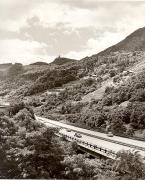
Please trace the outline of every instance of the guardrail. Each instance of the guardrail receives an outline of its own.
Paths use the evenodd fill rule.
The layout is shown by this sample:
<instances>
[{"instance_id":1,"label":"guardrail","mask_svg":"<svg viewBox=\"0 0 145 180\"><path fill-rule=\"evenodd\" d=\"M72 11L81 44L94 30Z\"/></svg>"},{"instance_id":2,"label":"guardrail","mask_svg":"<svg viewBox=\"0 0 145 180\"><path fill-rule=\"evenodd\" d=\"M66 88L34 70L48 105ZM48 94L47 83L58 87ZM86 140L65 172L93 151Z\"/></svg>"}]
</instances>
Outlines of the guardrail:
<instances>
[{"instance_id":1,"label":"guardrail","mask_svg":"<svg viewBox=\"0 0 145 180\"><path fill-rule=\"evenodd\" d=\"M11 106L8 104L4 104L0 103L0 108L7 108Z\"/></svg>"},{"instance_id":2,"label":"guardrail","mask_svg":"<svg viewBox=\"0 0 145 180\"><path fill-rule=\"evenodd\" d=\"M106 148L104 148L100 146L93 144L87 142L76 138L74 137L69 136L59 132L60 133L56 133L61 136L62 136L71 141L76 140L74 141L78 142L78 145L89 148L90 149L95 152L111 158L111 159L115 159L116 157L116 153L113 151Z\"/></svg>"},{"instance_id":3,"label":"guardrail","mask_svg":"<svg viewBox=\"0 0 145 180\"><path fill-rule=\"evenodd\" d=\"M91 149L90 149L91 151L93 146L94 152L96 151L94 150L98 151L102 152L100 153L101 155L103 150L105 154L106 152L106 156L112 158L110 159L115 159L116 157L116 153L114 151L107 149L105 149L96 145L92 144L89 143L75 138L71 137L67 135L62 134L59 132L60 135L62 136L62 135L71 140L74 140L82 144L78 144L83 147L84 147L84 146L88 148L91 147ZM88 135L92 137L93 137L104 140L109 141L114 143L119 144L133 148L139 149L143 151L145 151L145 148L139 147L140 146L131 145L126 143L120 142L113 140L101 137L94 135L93 135L86 133L74 130L70 128L66 128L65 126L65 129L70 129L74 131L74 132L78 132L83 134ZM57 125L54 123L46 122L60 128L62 126ZM38 119L42 122L43 120L42 121L41 117L35 117ZM145 157L143 156L144 161L145 161Z\"/></svg>"},{"instance_id":4,"label":"guardrail","mask_svg":"<svg viewBox=\"0 0 145 180\"><path fill-rule=\"evenodd\" d=\"M89 135L89 136L97 138L103 140L114 143L129 147L135 149L142 150L140 151L145 151L145 148L138 146L137 146L130 144L118 141L111 139L106 138L95 135L90 134L83 132L75 130L74 130L70 128L65 127L65 129L70 129L74 131L74 132L78 132L84 134L85 135ZM51 123L49 122L47 123L55 125L55 123ZM39 120L44 121L40 119L42 118L40 117L38 117ZM62 127L58 125L57 125L55 126Z\"/></svg>"},{"instance_id":5,"label":"guardrail","mask_svg":"<svg viewBox=\"0 0 145 180\"><path fill-rule=\"evenodd\" d=\"M114 143L119 144L124 146L128 146L128 147L140 150L145 151L145 148L138 146L133 145L118 141L111 139L106 138L95 135L90 134L82 132L84 133L81 134L89 135L89 136L97 138L103 140ZM77 132L77 131L76 130L76 132ZM78 130L78 132L79 132L79 131Z\"/></svg>"}]
</instances>

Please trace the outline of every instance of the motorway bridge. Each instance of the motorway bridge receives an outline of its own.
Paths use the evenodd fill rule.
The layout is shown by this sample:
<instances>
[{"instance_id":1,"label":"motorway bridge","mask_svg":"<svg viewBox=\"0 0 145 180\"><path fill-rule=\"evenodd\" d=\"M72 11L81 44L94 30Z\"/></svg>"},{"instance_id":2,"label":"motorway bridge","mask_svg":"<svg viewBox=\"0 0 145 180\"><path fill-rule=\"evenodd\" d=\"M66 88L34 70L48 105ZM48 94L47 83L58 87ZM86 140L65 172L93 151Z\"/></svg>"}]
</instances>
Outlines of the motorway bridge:
<instances>
[{"instance_id":1,"label":"motorway bridge","mask_svg":"<svg viewBox=\"0 0 145 180\"><path fill-rule=\"evenodd\" d=\"M36 116L36 119L47 126L59 127L60 128L58 136L64 136L67 140L72 141L76 141L80 147L81 147L88 150L88 152L92 152L115 160L117 152L121 150L134 150L139 152L143 157L145 160L145 142L117 136L109 137L104 133L97 132L81 128L66 124L56 121L45 118L40 117ZM76 132L82 135L79 137L75 136Z\"/></svg>"},{"instance_id":2,"label":"motorway bridge","mask_svg":"<svg viewBox=\"0 0 145 180\"><path fill-rule=\"evenodd\" d=\"M0 100L0 112L2 112L8 109L9 107L9 103L2 103Z\"/></svg>"},{"instance_id":3,"label":"motorway bridge","mask_svg":"<svg viewBox=\"0 0 145 180\"><path fill-rule=\"evenodd\" d=\"M88 152L91 152L105 156L112 159L115 159L117 152L121 150L133 150L138 151L143 157L145 161L145 141L141 141L117 136L109 137L104 133L97 132L81 128L70 125L60 122L41 117L35 116L37 120L46 125L46 126L50 126L57 127L61 128L58 135L66 137L67 140L72 141L77 141L78 145L86 150L88 150ZM8 103L0 103L0 110L5 109L6 109L11 105ZM81 137L74 136L76 132L82 135L81 136Z\"/></svg>"}]
</instances>

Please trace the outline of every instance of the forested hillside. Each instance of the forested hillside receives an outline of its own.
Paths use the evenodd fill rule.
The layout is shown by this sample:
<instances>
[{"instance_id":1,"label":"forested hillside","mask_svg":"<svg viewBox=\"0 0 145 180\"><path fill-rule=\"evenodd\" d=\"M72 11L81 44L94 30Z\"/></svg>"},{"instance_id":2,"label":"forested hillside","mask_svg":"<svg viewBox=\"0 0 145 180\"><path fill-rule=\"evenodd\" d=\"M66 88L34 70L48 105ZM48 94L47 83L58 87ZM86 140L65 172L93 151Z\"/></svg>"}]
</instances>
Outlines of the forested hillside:
<instances>
[{"instance_id":1,"label":"forested hillside","mask_svg":"<svg viewBox=\"0 0 145 180\"><path fill-rule=\"evenodd\" d=\"M106 55L111 52L121 51L125 51L129 52L132 51L145 51L145 27L138 29L134 32L129 35L122 41L115 45L110 47L103 51L98 54L100 55Z\"/></svg>"},{"instance_id":2,"label":"forested hillside","mask_svg":"<svg viewBox=\"0 0 145 180\"><path fill-rule=\"evenodd\" d=\"M118 161L108 160L96 158L91 160L87 154L79 154L78 150L78 146L76 142L68 142L63 138L55 136L55 133L59 130L46 127L35 119L33 111L27 104L21 103L17 104L15 103L6 111L0 113L0 178L3 179L90 179L88 178L95 179L97 178L102 179L110 179L114 180L121 177L125 178L129 177L130 179L135 178L144 178L144 167L142 157L137 153L133 153L129 151L122 151L118 153L117 157ZM125 162L126 167L124 169L124 158L128 158L127 162ZM127 168L127 173L124 173L126 169Z\"/></svg>"},{"instance_id":3,"label":"forested hillside","mask_svg":"<svg viewBox=\"0 0 145 180\"><path fill-rule=\"evenodd\" d=\"M69 123L73 123L80 126L106 132L109 128L114 134L132 137L145 138L145 134L144 130L145 126L145 61L145 53L143 48L138 51L134 51L138 49L130 49L130 47L136 38L138 38L138 47L144 47L144 39L142 38L144 34L144 28L138 30L129 36L121 43L122 45L117 44L115 47L117 51L112 50L106 54L99 54L84 58L79 61L75 61L60 65L52 64L24 66L18 63L11 66L7 70L7 74L6 79L1 80L0 95L5 97L8 101L14 101L19 100L24 101L31 105L36 113L43 116L58 120L64 120ZM60 57L53 62L59 61ZM62 57L61 61L65 59ZM140 42L139 39L143 39Z\"/></svg>"},{"instance_id":4,"label":"forested hillside","mask_svg":"<svg viewBox=\"0 0 145 180\"><path fill-rule=\"evenodd\" d=\"M57 65L62 65L68 63L72 63L76 61L76 60L68 58L62 57L58 56L60 57L55 58L53 62L51 63Z\"/></svg>"}]
</instances>

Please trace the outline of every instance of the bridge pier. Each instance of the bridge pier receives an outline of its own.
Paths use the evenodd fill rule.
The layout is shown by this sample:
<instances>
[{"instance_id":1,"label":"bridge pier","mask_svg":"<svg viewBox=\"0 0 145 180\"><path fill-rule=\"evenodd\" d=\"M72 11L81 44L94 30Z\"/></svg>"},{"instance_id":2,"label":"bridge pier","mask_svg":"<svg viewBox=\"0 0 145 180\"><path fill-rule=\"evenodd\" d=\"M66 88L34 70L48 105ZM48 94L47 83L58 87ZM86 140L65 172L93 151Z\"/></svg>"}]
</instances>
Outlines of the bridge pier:
<instances>
[{"instance_id":1,"label":"bridge pier","mask_svg":"<svg viewBox=\"0 0 145 180\"><path fill-rule=\"evenodd\" d=\"M115 159L116 154L113 151L105 149L101 147L98 147L98 146L84 141L77 138L73 137L60 133L58 135L66 138L66 140L71 141L76 141L78 143L79 147L79 149L83 151L84 152L88 153L92 156L95 157L99 157L100 159L105 158Z\"/></svg>"},{"instance_id":2,"label":"bridge pier","mask_svg":"<svg viewBox=\"0 0 145 180\"><path fill-rule=\"evenodd\" d=\"M108 159L107 157L100 154L92 151L84 147L80 146L79 147L79 148L82 152L89 153L91 157L98 158L101 160L101 159L105 159L103 160Z\"/></svg>"}]
</instances>

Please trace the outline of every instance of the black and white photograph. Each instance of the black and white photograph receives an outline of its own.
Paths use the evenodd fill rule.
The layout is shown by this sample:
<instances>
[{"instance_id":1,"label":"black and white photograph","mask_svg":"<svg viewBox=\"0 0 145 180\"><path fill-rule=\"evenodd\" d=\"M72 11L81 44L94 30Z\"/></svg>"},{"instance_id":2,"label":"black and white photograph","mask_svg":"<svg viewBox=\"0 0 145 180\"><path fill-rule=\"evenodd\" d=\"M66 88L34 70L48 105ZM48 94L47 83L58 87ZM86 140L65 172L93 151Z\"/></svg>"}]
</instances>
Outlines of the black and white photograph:
<instances>
[{"instance_id":1,"label":"black and white photograph","mask_svg":"<svg viewBox=\"0 0 145 180\"><path fill-rule=\"evenodd\" d=\"M43 179L54 180L145 180L145 1L141 0L55 0L0 0L0 179L35 179L39 180Z\"/></svg>"}]
</instances>

